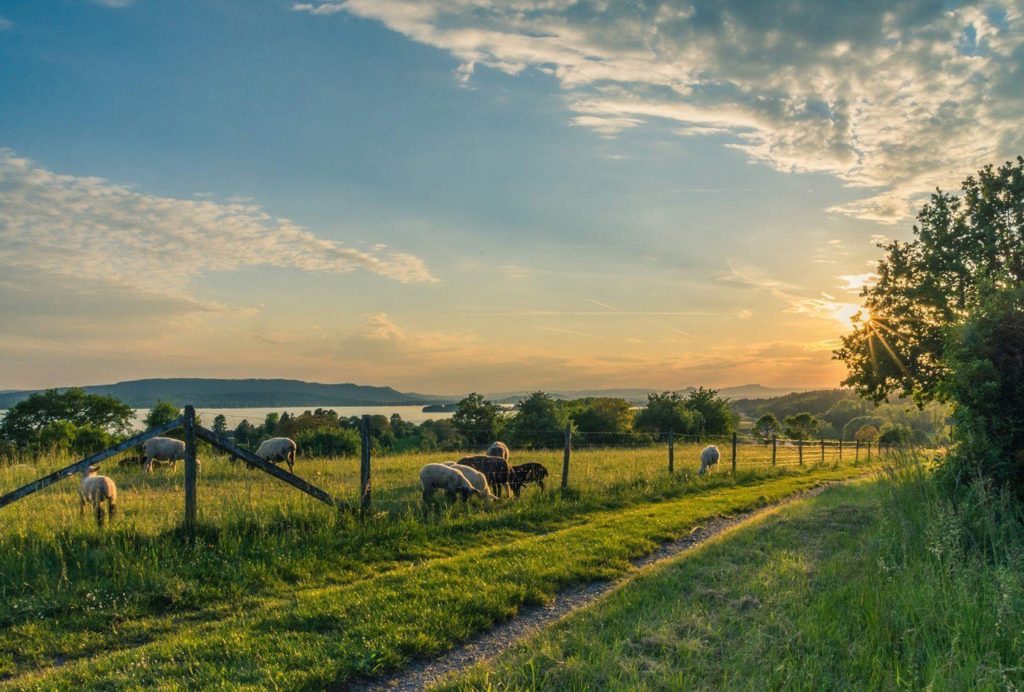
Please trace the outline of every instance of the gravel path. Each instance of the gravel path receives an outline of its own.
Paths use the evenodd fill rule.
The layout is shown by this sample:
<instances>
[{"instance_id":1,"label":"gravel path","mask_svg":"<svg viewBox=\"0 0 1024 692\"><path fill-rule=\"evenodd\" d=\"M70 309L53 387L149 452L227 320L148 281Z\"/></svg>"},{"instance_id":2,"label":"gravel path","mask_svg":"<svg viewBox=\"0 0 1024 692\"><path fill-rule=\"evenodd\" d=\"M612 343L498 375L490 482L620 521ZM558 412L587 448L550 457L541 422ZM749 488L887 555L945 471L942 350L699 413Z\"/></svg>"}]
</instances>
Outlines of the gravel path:
<instances>
[{"instance_id":1,"label":"gravel path","mask_svg":"<svg viewBox=\"0 0 1024 692\"><path fill-rule=\"evenodd\" d=\"M490 659L544 627L558 621L628 583L634 575L628 574L615 581L594 582L560 592L549 604L523 607L514 617L432 659L414 661L404 669L385 679L354 682L348 689L361 691L380 690L414 691L424 689L447 675L464 670L482 661ZM671 559L739 525L762 517L788 504L820 494L830 483L797 494L772 505L741 514L715 518L695 528L686 536L663 544L655 551L631 562L637 569Z\"/></svg>"}]
</instances>

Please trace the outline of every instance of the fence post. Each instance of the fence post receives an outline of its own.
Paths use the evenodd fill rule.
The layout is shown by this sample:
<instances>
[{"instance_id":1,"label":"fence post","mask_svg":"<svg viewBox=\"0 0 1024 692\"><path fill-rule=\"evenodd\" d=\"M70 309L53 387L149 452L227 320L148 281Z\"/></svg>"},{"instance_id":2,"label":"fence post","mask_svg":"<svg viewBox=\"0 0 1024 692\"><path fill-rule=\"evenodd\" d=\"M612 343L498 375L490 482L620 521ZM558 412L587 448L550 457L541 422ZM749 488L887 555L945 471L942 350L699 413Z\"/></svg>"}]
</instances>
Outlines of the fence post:
<instances>
[{"instance_id":1,"label":"fence post","mask_svg":"<svg viewBox=\"0 0 1024 692\"><path fill-rule=\"evenodd\" d=\"M855 464L859 464L859 461L860 441L856 439L855 444Z\"/></svg>"},{"instance_id":2,"label":"fence post","mask_svg":"<svg viewBox=\"0 0 1024 692\"><path fill-rule=\"evenodd\" d=\"M184 411L185 454L184 477L184 525L188 530L195 527L197 513L197 491L196 429L195 408L191 405L186 405Z\"/></svg>"},{"instance_id":3,"label":"fence post","mask_svg":"<svg viewBox=\"0 0 1024 692\"><path fill-rule=\"evenodd\" d=\"M370 511L371 501L371 450L370 419L369 415L363 414L361 421L360 429L361 437L360 489L361 494L360 499L360 510L364 513Z\"/></svg>"},{"instance_id":4,"label":"fence post","mask_svg":"<svg viewBox=\"0 0 1024 692\"><path fill-rule=\"evenodd\" d=\"M736 472L737 456L737 434L735 431L732 435L732 472L734 476Z\"/></svg>"},{"instance_id":5,"label":"fence post","mask_svg":"<svg viewBox=\"0 0 1024 692\"><path fill-rule=\"evenodd\" d=\"M674 433L671 429L668 433L668 469L670 474L674 473Z\"/></svg>"},{"instance_id":6,"label":"fence post","mask_svg":"<svg viewBox=\"0 0 1024 692\"><path fill-rule=\"evenodd\" d=\"M825 442L823 438L820 439L821 455L821 459L820 463L824 465L825 459Z\"/></svg>"},{"instance_id":7,"label":"fence post","mask_svg":"<svg viewBox=\"0 0 1024 692\"><path fill-rule=\"evenodd\" d=\"M871 459L871 443L869 439L866 443L867 447L867 460L870 461Z\"/></svg>"},{"instance_id":8,"label":"fence post","mask_svg":"<svg viewBox=\"0 0 1024 692\"><path fill-rule=\"evenodd\" d=\"M568 487L568 479L571 450L571 424L567 424L564 433L564 448L562 472L561 485L561 489L565 491Z\"/></svg>"},{"instance_id":9,"label":"fence post","mask_svg":"<svg viewBox=\"0 0 1024 692\"><path fill-rule=\"evenodd\" d=\"M843 456L843 441L841 436L838 443L838 454L839 462L842 462Z\"/></svg>"},{"instance_id":10,"label":"fence post","mask_svg":"<svg viewBox=\"0 0 1024 692\"><path fill-rule=\"evenodd\" d=\"M772 437L772 466L776 466L776 451L777 437L773 432Z\"/></svg>"},{"instance_id":11,"label":"fence post","mask_svg":"<svg viewBox=\"0 0 1024 692\"><path fill-rule=\"evenodd\" d=\"M797 438L798 446L799 465L803 467L803 453L802 434L798 434Z\"/></svg>"}]
</instances>

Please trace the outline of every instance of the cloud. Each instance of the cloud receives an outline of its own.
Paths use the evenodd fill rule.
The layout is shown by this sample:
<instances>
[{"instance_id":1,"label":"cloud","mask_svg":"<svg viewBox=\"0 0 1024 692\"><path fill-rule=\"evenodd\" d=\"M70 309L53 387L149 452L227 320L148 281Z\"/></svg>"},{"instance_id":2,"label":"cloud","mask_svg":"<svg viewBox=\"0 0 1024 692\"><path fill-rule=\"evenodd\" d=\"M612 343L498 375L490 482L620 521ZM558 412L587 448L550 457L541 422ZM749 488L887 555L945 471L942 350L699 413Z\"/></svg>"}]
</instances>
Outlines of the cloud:
<instances>
[{"instance_id":1,"label":"cloud","mask_svg":"<svg viewBox=\"0 0 1024 692\"><path fill-rule=\"evenodd\" d=\"M6 31L11 30L15 26L14 22L0 15L0 31Z\"/></svg>"},{"instance_id":2,"label":"cloud","mask_svg":"<svg viewBox=\"0 0 1024 692\"><path fill-rule=\"evenodd\" d=\"M835 277L844 282L840 287L844 291L858 295L864 287L872 283L878 279L878 275L873 272L866 272L866 273L851 275L842 275Z\"/></svg>"},{"instance_id":3,"label":"cloud","mask_svg":"<svg viewBox=\"0 0 1024 692\"><path fill-rule=\"evenodd\" d=\"M1019 122L1024 114L1024 91L1019 88L1024 64L1024 12L1016 0L999 0L978 5L915 0L899 4L801 0L782 4L727 0L635 3L571 2L567 0L348 0L344 2L296 3L291 9L321 16L343 12L379 22L411 39L447 51L459 61L458 78L465 81L482 65L514 76L530 68L553 75L566 94L573 122L607 137L651 121L668 122L682 136L716 135L750 158L783 171L828 173L865 192L863 197L831 208L831 212L887 223L905 220L921 197L937 186L950 187L983 164L1011 157L1024 148Z\"/></svg>"},{"instance_id":4,"label":"cloud","mask_svg":"<svg viewBox=\"0 0 1024 692\"><path fill-rule=\"evenodd\" d=\"M846 328L850 326L852 317L862 308L857 304L839 300L827 293L822 293L818 296L807 296L795 285L772 278L759 268L733 260L728 260L729 271L722 278L728 281L735 281L747 286L768 292L772 297L786 305L784 312L834 320Z\"/></svg>"},{"instance_id":5,"label":"cloud","mask_svg":"<svg viewBox=\"0 0 1024 692\"><path fill-rule=\"evenodd\" d=\"M175 199L142 193L95 177L78 177L54 173L8 150L0 149L0 266L7 274L16 270L33 273L39 286L71 280L103 284L139 294L161 294L181 300L181 279L190 280L206 272L238 270L249 267L272 267L313 272L349 273L360 270L405 283L436 281L420 258L410 254L376 249L366 252L317 235L287 219L275 218L254 204Z\"/></svg>"},{"instance_id":6,"label":"cloud","mask_svg":"<svg viewBox=\"0 0 1024 692\"><path fill-rule=\"evenodd\" d=\"M102 5L111 8L117 8L115 9L125 8L133 4L135 0L91 0L96 4Z\"/></svg>"}]
</instances>

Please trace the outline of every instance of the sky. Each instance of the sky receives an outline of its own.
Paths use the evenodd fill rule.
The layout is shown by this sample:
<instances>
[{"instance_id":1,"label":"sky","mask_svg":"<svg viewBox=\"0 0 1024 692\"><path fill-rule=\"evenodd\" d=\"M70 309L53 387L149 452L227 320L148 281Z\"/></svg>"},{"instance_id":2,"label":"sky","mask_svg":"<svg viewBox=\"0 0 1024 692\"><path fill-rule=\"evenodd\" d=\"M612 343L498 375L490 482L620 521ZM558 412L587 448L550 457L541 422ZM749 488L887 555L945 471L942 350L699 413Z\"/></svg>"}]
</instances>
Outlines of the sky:
<instances>
[{"instance_id":1,"label":"sky","mask_svg":"<svg viewBox=\"0 0 1024 692\"><path fill-rule=\"evenodd\" d=\"M1024 153L1024 3L790 1L786 2L571 2L567 0L410 0L157 2L153 0L0 0L0 390L101 383L146 377L280 377L380 385L431 393L620 387L676 388L748 384L798 388L836 387L846 371L831 355L881 254L877 242L911 237L914 212L937 187L949 190L980 167Z\"/></svg>"}]
</instances>

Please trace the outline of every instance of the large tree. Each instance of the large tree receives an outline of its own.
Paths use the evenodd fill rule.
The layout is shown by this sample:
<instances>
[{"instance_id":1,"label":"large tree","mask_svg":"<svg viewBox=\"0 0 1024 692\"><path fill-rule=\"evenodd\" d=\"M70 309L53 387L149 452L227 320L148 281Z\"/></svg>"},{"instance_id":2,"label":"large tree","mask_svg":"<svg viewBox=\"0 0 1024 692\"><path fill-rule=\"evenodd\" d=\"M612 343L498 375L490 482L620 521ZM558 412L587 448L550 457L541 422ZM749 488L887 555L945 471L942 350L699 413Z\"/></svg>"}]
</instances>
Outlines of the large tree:
<instances>
[{"instance_id":1,"label":"large tree","mask_svg":"<svg viewBox=\"0 0 1024 692\"><path fill-rule=\"evenodd\" d=\"M501 409L497 404L485 399L481 394L473 392L458 402L457 407L452 419L455 427L466 439L470 444L483 445L496 440L502 426Z\"/></svg>"},{"instance_id":2,"label":"large tree","mask_svg":"<svg viewBox=\"0 0 1024 692\"><path fill-rule=\"evenodd\" d=\"M878 264L878 280L863 290L864 307L852 333L844 337L835 357L846 362L850 375L843 383L877 402L897 392L921 402L941 395L940 383L949 375L944 353L949 329L962 325L987 297L1024 284L1024 156L997 168L989 166L963 182L960 196L937 191L919 213L913 241L894 241L881 246L886 255Z\"/></svg>"},{"instance_id":3,"label":"large tree","mask_svg":"<svg viewBox=\"0 0 1024 692\"><path fill-rule=\"evenodd\" d=\"M126 435L131 429L134 413L130 407L114 397L89 394L79 388L72 388L63 392L53 389L33 394L11 407L0 425L0 435L19 446L40 442L40 433L49 426L48 438L55 439L66 433L68 428L65 423L76 428L88 427L116 435ZM64 431L57 435L57 429Z\"/></svg>"},{"instance_id":4,"label":"large tree","mask_svg":"<svg viewBox=\"0 0 1024 692\"><path fill-rule=\"evenodd\" d=\"M564 429L567 418L562 406L549 394L542 391L536 391L517 403L514 415L509 423L508 430L510 442L516 446L545 447L558 447L564 443Z\"/></svg>"}]
</instances>

